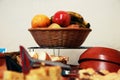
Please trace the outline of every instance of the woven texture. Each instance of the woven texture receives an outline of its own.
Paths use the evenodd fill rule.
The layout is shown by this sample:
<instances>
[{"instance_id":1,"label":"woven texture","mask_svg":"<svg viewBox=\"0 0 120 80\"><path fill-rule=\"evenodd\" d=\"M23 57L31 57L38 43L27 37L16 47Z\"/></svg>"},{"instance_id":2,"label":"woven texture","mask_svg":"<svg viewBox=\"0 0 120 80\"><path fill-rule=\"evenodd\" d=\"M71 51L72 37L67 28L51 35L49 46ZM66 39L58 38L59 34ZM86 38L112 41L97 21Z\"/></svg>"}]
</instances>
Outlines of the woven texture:
<instances>
[{"instance_id":1,"label":"woven texture","mask_svg":"<svg viewBox=\"0 0 120 80\"><path fill-rule=\"evenodd\" d=\"M30 28L32 29L28 29L32 35L37 44L42 47L77 47L81 46L83 42L84 42L88 35L91 30L92 29L86 28L75 29L69 28L62 28L58 29L42 28L34 28L36 29Z\"/></svg>"}]
</instances>

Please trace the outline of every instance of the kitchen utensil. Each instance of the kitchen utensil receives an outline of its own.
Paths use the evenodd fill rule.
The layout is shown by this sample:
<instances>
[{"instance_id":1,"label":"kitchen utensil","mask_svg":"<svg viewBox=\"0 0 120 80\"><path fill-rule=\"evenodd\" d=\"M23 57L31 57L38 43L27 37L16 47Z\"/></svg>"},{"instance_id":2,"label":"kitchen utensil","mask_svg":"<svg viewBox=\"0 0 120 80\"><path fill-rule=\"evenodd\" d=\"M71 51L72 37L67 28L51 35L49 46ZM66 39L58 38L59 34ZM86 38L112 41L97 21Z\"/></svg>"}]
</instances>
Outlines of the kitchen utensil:
<instances>
[{"instance_id":1,"label":"kitchen utensil","mask_svg":"<svg viewBox=\"0 0 120 80\"><path fill-rule=\"evenodd\" d=\"M80 55L78 62L79 62L79 67L82 68L91 68L89 67L96 69L94 70L98 71L103 69L111 71L109 72L114 72L118 71L119 68L120 70L120 51L110 48L104 47L91 47L93 48L88 48L84 53Z\"/></svg>"},{"instance_id":2,"label":"kitchen utensil","mask_svg":"<svg viewBox=\"0 0 120 80\"><path fill-rule=\"evenodd\" d=\"M55 62L51 61L39 60L31 58L29 54L23 46L20 46L20 55L22 62L22 70L24 74L30 73L29 72L29 70L33 68L40 67L41 62L42 63L46 63L44 64L54 66L59 66L64 70L68 69L68 70L72 68L69 66L69 65L61 63L62 62Z\"/></svg>"}]
</instances>

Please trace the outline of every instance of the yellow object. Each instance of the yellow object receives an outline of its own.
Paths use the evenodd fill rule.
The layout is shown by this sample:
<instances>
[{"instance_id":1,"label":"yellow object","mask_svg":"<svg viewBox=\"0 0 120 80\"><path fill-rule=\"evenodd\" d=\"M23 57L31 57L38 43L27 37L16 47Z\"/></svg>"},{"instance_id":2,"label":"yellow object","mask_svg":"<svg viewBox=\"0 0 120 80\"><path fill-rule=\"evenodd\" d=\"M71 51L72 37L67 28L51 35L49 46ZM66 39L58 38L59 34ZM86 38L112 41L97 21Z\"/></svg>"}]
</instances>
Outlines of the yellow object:
<instances>
[{"instance_id":1,"label":"yellow object","mask_svg":"<svg viewBox=\"0 0 120 80\"><path fill-rule=\"evenodd\" d=\"M9 70L5 71L4 70L3 80L24 80L24 76L23 73L21 73L13 71L7 71Z\"/></svg>"},{"instance_id":2,"label":"yellow object","mask_svg":"<svg viewBox=\"0 0 120 80\"><path fill-rule=\"evenodd\" d=\"M56 23L52 23L48 28L61 28L61 26L60 25Z\"/></svg>"}]
</instances>

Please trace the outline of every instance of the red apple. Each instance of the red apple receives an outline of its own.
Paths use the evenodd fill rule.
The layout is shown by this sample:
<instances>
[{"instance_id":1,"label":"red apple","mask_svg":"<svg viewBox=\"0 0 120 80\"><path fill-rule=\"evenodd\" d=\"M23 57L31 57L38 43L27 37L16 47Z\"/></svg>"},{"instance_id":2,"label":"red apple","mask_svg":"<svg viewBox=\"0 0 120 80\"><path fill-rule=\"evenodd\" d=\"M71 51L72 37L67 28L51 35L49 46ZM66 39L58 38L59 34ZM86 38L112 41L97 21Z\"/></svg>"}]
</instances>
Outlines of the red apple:
<instances>
[{"instance_id":1,"label":"red apple","mask_svg":"<svg viewBox=\"0 0 120 80\"><path fill-rule=\"evenodd\" d=\"M63 27L64 27L69 25L71 20L71 16L65 11L58 11L53 15L52 20L52 22L56 23Z\"/></svg>"}]
</instances>

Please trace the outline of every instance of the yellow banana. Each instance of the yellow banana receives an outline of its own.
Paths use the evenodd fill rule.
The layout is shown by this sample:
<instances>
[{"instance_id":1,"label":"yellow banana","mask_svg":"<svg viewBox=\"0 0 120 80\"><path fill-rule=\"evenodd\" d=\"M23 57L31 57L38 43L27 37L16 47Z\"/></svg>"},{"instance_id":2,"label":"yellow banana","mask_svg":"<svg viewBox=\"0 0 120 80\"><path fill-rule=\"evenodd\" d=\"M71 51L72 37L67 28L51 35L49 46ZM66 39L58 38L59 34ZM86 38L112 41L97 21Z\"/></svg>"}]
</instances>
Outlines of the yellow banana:
<instances>
[{"instance_id":1,"label":"yellow banana","mask_svg":"<svg viewBox=\"0 0 120 80\"><path fill-rule=\"evenodd\" d=\"M72 11L67 11L68 13L71 17L71 24L77 24L81 27L88 28L90 27L90 24L86 22L80 14Z\"/></svg>"}]
</instances>

